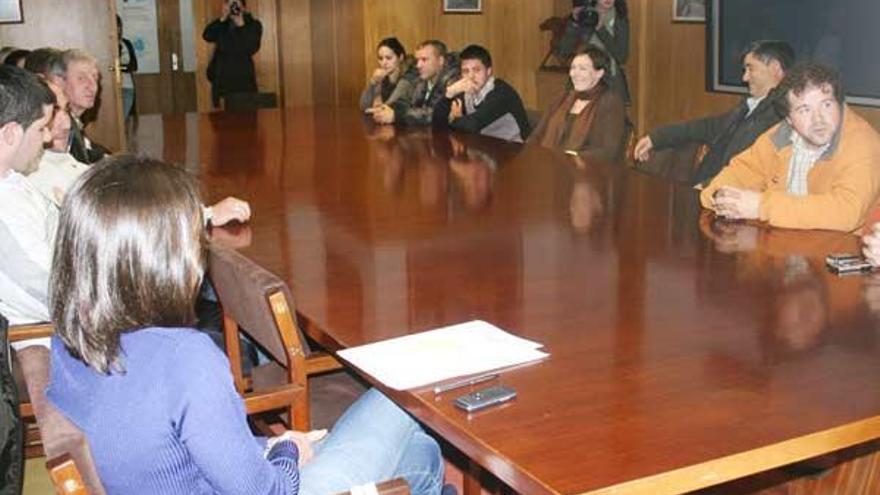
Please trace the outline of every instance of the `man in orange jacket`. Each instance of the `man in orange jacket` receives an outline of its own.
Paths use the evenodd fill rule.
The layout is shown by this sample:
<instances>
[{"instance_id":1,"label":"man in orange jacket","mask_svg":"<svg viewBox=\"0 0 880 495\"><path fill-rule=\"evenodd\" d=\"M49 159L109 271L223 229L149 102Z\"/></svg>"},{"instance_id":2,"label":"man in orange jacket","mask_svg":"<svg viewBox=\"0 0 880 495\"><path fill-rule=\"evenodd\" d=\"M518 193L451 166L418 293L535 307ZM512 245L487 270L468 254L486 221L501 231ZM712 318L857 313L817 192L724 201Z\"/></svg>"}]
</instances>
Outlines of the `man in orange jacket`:
<instances>
[{"instance_id":1,"label":"man in orange jacket","mask_svg":"<svg viewBox=\"0 0 880 495\"><path fill-rule=\"evenodd\" d=\"M792 68L779 86L785 97L779 99L785 120L767 131L750 148L733 158L730 163L701 193L701 203L720 216L735 219L759 219L777 227L847 231L856 230L864 224L880 193L880 137L870 125L843 103L843 94L838 73L832 69L815 63L805 63Z\"/></svg>"}]
</instances>

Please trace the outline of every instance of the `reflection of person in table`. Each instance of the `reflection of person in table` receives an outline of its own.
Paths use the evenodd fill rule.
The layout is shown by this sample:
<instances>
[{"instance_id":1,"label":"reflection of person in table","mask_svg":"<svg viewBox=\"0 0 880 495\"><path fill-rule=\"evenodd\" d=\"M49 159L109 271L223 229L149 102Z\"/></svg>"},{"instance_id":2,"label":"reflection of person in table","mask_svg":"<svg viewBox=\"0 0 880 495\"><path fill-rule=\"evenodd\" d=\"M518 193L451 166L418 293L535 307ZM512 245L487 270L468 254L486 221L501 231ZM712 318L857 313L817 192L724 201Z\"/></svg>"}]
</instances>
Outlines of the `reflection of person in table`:
<instances>
[{"instance_id":1,"label":"reflection of person in table","mask_svg":"<svg viewBox=\"0 0 880 495\"><path fill-rule=\"evenodd\" d=\"M465 207L471 211L480 211L487 207L491 201L494 176L497 165L494 159L488 154L478 149L453 142L454 155L449 159L449 166L456 183L461 190L461 194ZM457 140L454 136L450 136L453 141Z\"/></svg>"}]
</instances>

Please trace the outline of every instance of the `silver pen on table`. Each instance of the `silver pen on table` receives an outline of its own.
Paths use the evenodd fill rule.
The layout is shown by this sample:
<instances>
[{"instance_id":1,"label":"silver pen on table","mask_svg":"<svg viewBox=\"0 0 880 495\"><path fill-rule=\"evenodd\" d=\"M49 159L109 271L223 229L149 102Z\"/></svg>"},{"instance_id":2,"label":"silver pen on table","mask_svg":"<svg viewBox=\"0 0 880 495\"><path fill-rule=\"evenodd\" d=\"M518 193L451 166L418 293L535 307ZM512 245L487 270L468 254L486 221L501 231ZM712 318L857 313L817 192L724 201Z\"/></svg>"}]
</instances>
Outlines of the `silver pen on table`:
<instances>
[{"instance_id":1,"label":"silver pen on table","mask_svg":"<svg viewBox=\"0 0 880 495\"><path fill-rule=\"evenodd\" d=\"M488 381L499 377L499 373L489 373L451 382L434 387L434 393L438 394L452 390Z\"/></svg>"}]
</instances>

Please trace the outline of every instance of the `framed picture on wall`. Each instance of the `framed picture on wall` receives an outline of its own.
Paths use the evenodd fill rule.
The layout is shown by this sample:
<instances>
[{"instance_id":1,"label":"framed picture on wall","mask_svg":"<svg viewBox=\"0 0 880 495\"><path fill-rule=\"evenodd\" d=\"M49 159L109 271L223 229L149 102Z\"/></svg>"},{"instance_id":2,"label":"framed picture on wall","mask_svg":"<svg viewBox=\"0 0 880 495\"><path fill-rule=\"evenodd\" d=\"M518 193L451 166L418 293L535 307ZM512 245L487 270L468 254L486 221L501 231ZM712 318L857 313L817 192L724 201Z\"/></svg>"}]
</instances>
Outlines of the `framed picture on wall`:
<instances>
[{"instance_id":1,"label":"framed picture on wall","mask_svg":"<svg viewBox=\"0 0 880 495\"><path fill-rule=\"evenodd\" d=\"M6 24L23 23L23 17L21 0L0 0L0 24Z\"/></svg>"},{"instance_id":2,"label":"framed picture on wall","mask_svg":"<svg viewBox=\"0 0 880 495\"><path fill-rule=\"evenodd\" d=\"M442 0L443 9L443 13L462 14L478 14L482 12L482 0Z\"/></svg>"},{"instance_id":3,"label":"framed picture on wall","mask_svg":"<svg viewBox=\"0 0 880 495\"><path fill-rule=\"evenodd\" d=\"M706 18L706 0L673 0L673 16L672 18L674 22L705 22Z\"/></svg>"}]
</instances>

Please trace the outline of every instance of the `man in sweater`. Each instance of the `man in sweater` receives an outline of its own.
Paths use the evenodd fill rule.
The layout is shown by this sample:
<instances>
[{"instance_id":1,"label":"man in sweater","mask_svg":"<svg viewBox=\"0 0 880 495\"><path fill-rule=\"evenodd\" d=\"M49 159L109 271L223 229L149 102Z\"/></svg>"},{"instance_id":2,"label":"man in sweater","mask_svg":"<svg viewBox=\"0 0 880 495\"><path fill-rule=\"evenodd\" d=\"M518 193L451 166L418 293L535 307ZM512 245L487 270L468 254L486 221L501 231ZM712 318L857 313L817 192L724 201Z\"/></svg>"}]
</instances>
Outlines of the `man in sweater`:
<instances>
[{"instance_id":1,"label":"man in sweater","mask_svg":"<svg viewBox=\"0 0 880 495\"><path fill-rule=\"evenodd\" d=\"M748 83L749 96L745 98L732 110L723 114L665 126L656 129L640 139L635 146L634 154L635 160L644 161L649 159L651 151L676 147L692 141L707 144L710 148L691 178L694 184L703 185L713 178L733 157L753 144L758 137L782 118L776 111L773 103L781 96L775 90L794 61L794 52L790 45L782 41L756 41L749 46L743 57L743 82Z\"/></svg>"},{"instance_id":2,"label":"man in sweater","mask_svg":"<svg viewBox=\"0 0 880 495\"><path fill-rule=\"evenodd\" d=\"M753 146L735 157L702 192L700 198L704 207L714 210L717 215L734 219L757 219L778 227L853 231L864 224L880 193L880 136L867 122L842 102L844 97L838 73L832 69L816 63L805 63L791 69L780 85L779 108L786 119L762 135Z\"/></svg>"},{"instance_id":3,"label":"man in sweater","mask_svg":"<svg viewBox=\"0 0 880 495\"><path fill-rule=\"evenodd\" d=\"M435 108L433 118L435 127L449 127L466 132L475 133L515 142L523 142L531 130L526 113L521 100L515 89L503 80L494 77L491 54L484 47L477 45L470 45L460 53L461 78L446 88L445 97L439 101Z\"/></svg>"}]
</instances>

